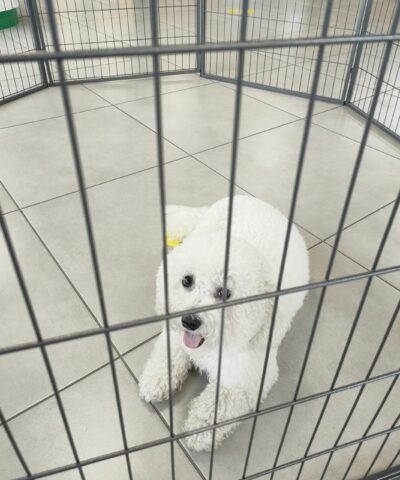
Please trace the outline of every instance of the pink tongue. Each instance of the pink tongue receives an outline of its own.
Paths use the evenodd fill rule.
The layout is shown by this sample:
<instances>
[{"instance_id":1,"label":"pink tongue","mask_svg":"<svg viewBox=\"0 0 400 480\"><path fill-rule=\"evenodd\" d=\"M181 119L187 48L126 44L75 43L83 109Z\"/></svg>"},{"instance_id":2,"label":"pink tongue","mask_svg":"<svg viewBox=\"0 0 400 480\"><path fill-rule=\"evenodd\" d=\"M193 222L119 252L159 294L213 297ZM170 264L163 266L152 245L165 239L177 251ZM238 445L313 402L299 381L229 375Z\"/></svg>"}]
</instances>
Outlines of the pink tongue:
<instances>
[{"instance_id":1,"label":"pink tongue","mask_svg":"<svg viewBox=\"0 0 400 480\"><path fill-rule=\"evenodd\" d=\"M202 343L204 339L201 335L192 332L186 331L184 331L183 341L185 345L189 348L198 348Z\"/></svg>"}]
</instances>

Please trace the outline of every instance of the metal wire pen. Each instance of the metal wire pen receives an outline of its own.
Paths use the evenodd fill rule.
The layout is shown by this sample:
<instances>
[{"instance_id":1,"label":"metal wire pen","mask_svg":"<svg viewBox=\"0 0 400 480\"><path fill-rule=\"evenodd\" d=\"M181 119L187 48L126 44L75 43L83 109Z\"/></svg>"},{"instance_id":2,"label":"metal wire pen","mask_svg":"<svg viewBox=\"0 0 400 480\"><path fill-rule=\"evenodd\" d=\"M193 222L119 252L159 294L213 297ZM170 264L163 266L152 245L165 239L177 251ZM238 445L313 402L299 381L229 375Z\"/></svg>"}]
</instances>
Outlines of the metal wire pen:
<instances>
[{"instance_id":1,"label":"metal wire pen","mask_svg":"<svg viewBox=\"0 0 400 480\"><path fill-rule=\"evenodd\" d=\"M377 373L376 368L398 324L400 302L385 317L363 374L342 385L339 380L373 287L381 279L389 283L391 274L400 272L400 264L381 264L398 216L400 193L384 205L389 213L367 270L340 276L334 276L334 267L348 222L350 210L372 127L376 126L400 141L400 57L400 0L364 0L349 2L342 0L278 1L243 0L237 10L226 0L202 0L182 2L154 0L132 3L111 0L93 1L84 6L77 2L26 0L20 2L21 25L15 30L1 34L5 45L0 55L0 103L6 103L55 85L60 86L63 108L86 232L96 293L100 308L100 326L49 337L43 335L6 214L0 209L0 226L34 334L33 340L3 345L0 349L0 357L30 351L40 351L71 454L70 463L36 471L30 463L10 416L0 409L0 425L21 469L19 480L33 480L72 471L85 480L86 467L120 457L127 478L135 480L135 454L162 446L169 449L168 467L172 480L181 478L178 461L180 442L193 435L207 432L212 441L207 471L199 472L201 478L211 480L218 476L216 446L219 429L241 422L250 421L250 434L246 438L238 478L248 480L269 476L271 480L281 471L284 476L294 466L287 480L307 478L306 463L321 458L320 480L329 477L340 450L353 448L349 457L342 465L343 480L349 478L361 456L363 444L379 438L380 443L365 465L364 479L396 479L400 474L399 451L376 473L385 456L382 452L400 428L398 412L394 412L382 430L376 431L374 427L399 384L400 369L395 365ZM79 83L150 77L154 80L155 137L157 160L154 170L157 174L162 245L164 312L159 315L149 315L122 321L111 321L107 308L105 287L99 258L79 143L79 131L72 111L70 85ZM161 80L166 75L187 73L235 84L230 157L229 196L223 270L223 301L175 312L169 302L166 207L168 198L165 168L163 103L167 109ZM245 86L308 98L307 109L299 120L304 122L291 189L288 194L288 221L274 291L238 298L227 298L234 203L239 158L242 103ZM285 268L293 225L296 217L317 100L344 105L366 119L341 204L331 251L322 279L288 288L284 284ZM105 340L119 425L118 436L121 446L118 450L86 458L82 454L60 391L60 383L48 354L49 347L100 336ZM133 444L128 436L112 340L112 334L153 324L165 326L169 396L164 424L169 426L161 438ZM178 316L218 310L220 324L214 410L209 425L189 431L178 431L172 394L171 321ZM257 397L252 411L233 418L222 418L219 411L223 374L225 313L228 308L267 300L272 302L272 313ZM262 401L281 297L311 290L318 295L292 395L280 403L264 405ZM347 286L364 281L355 305L355 315L348 319L348 329L330 380L323 389L307 394L301 393L320 325L327 292L334 286ZM252 469L252 456L261 424L260 417L267 418L276 411L284 415L281 435L276 441L276 452L266 452L267 461L262 468ZM311 436L298 454L283 458L295 412L302 405L312 406L318 399L321 403L311 427ZM328 448L319 448L315 441L332 397L336 399L346 392L354 392L354 397ZM348 427L368 387L373 384L385 387L361 433L348 437Z\"/></svg>"}]
</instances>

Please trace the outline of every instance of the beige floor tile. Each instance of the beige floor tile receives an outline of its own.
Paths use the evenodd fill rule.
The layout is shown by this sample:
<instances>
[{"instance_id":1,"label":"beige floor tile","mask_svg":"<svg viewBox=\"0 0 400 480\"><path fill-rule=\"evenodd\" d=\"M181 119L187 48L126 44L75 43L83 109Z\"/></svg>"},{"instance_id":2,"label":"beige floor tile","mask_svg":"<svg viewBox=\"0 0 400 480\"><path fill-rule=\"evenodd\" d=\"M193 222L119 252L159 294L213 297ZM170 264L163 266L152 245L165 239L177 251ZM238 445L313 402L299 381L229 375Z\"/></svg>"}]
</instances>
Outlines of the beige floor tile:
<instances>
[{"instance_id":1,"label":"beige floor tile","mask_svg":"<svg viewBox=\"0 0 400 480\"><path fill-rule=\"evenodd\" d=\"M359 142L362 137L365 125L365 119L356 113L345 107L342 107L322 114L317 116L313 119L314 123L330 129L355 140ZM400 147L399 142L382 132L378 127L372 126L367 143L368 145L381 151L400 158Z\"/></svg>"},{"instance_id":2,"label":"beige floor tile","mask_svg":"<svg viewBox=\"0 0 400 480\"><path fill-rule=\"evenodd\" d=\"M94 83L86 86L91 90L111 103L116 104L148 97L154 97L154 78L144 78L141 79ZM200 77L196 74L178 75L165 76L161 78L161 93L167 93L188 89L208 84L210 81Z\"/></svg>"},{"instance_id":3,"label":"beige floor tile","mask_svg":"<svg viewBox=\"0 0 400 480\"><path fill-rule=\"evenodd\" d=\"M243 92L244 94L259 100L301 118L306 118L309 101L308 99L297 96L284 94L282 93L254 88L248 87L244 87ZM314 114L320 113L337 108L337 105L331 103L319 101L315 101L314 108ZM230 88L235 89L235 85L226 83L225 85Z\"/></svg>"},{"instance_id":4,"label":"beige floor tile","mask_svg":"<svg viewBox=\"0 0 400 480\"><path fill-rule=\"evenodd\" d=\"M96 324L77 294L72 288L26 221L20 213L10 213L6 218L41 332L44 338L95 328ZM0 392L0 401L4 414L8 417L27 407L49 395L52 391L39 348L18 353L0 356L0 377L2 381ZM26 309L14 271L3 238L1 238L0 308L2 315L0 338L2 347L10 346L36 340L31 321ZM49 347L48 352L59 386L62 387L93 370L108 360L104 339L100 336Z\"/></svg>"},{"instance_id":5,"label":"beige floor tile","mask_svg":"<svg viewBox=\"0 0 400 480\"><path fill-rule=\"evenodd\" d=\"M3 144L3 161L0 167L0 174L4 183L21 207L77 190L77 183L65 117L55 119L24 125L0 131L0 140ZM81 158L87 185L91 185L148 168L157 165L156 135L152 132L114 107L108 107L79 114L74 116L81 154ZM183 157L184 152L164 141L165 157L167 161ZM16 176L16 171L22 173Z\"/></svg>"},{"instance_id":6,"label":"beige floor tile","mask_svg":"<svg viewBox=\"0 0 400 480\"><path fill-rule=\"evenodd\" d=\"M61 396L80 458L85 459L119 450L123 447L110 371L108 367L102 369L64 391ZM72 455L55 401L50 399L10 422L10 427L31 470L35 472L73 462ZM153 411L139 400L137 386L125 367L117 362L117 371L126 427L128 445L132 446L168 436L168 431ZM132 471L135 479L170 479L169 452L168 446L164 445L154 450L131 455ZM110 478L107 474L116 480L124 480L128 478L125 456L107 462L94 464L83 469L88 479L103 479ZM177 474L191 480L198 478L198 474L179 448L175 447ZM4 479L17 474L16 467L12 463L13 453L9 444L2 437L1 462L6 468Z\"/></svg>"},{"instance_id":7,"label":"beige floor tile","mask_svg":"<svg viewBox=\"0 0 400 480\"><path fill-rule=\"evenodd\" d=\"M336 232L359 145L356 142L314 125L308 143L295 217L295 221L322 239ZM287 214L289 210L295 173L297 166L304 122L299 121L282 127L241 140L239 144L239 155L237 177L237 184L252 194L274 205ZM366 148L346 222L347 225L393 200L397 193L397 180L400 170L400 165L397 159L372 149ZM215 149L195 155L202 161L224 175L228 175L229 170L231 145L225 145Z\"/></svg>"},{"instance_id":8,"label":"beige floor tile","mask_svg":"<svg viewBox=\"0 0 400 480\"><path fill-rule=\"evenodd\" d=\"M378 250L380 244L388 221L394 205L391 204L343 231L339 247L342 252L369 269L371 268ZM384 268L400 264L399 252L400 232L400 223L398 215L396 216L379 263L377 268ZM398 288L400 288L400 273L394 273L383 276L383 278ZM334 244L334 237L327 240L329 244Z\"/></svg>"},{"instance_id":9,"label":"beige floor tile","mask_svg":"<svg viewBox=\"0 0 400 480\"><path fill-rule=\"evenodd\" d=\"M207 85L201 88L177 92L164 96L162 104L163 111L164 133L166 138L190 153L212 147L230 141L232 137L232 118L235 96L234 92L219 85ZM292 115L286 113L245 96L243 100L243 105L240 136L244 136L281 125L295 119ZM123 104L121 108L135 118L154 129L154 112L151 98Z\"/></svg>"},{"instance_id":10,"label":"beige floor tile","mask_svg":"<svg viewBox=\"0 0 400 480\"><path fill-rule=\"evenodd\" d=\"M2 106L0 113L0 128L10 127L13 126L64 115L64 110L61 92L60 88L56 87L43 90L27 97L22 100L8 103L7 105ZM73 112L77 112L94 109L108 105L107 102L80 85L69 86L69 91L72 103L72 108Z\"/></svg>"}]
</instances>

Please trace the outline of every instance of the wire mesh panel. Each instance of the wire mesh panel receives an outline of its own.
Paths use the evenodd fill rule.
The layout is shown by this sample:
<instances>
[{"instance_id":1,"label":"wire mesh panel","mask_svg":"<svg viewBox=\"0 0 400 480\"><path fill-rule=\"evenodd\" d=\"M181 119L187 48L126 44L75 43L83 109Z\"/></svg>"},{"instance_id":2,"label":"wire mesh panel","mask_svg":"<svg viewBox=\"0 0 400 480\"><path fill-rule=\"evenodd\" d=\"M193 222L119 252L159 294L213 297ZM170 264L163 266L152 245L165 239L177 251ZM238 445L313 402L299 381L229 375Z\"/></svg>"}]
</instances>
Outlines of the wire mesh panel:
<instances>
[{"instance_id":1,"label":"wire mesh panel","mask_svg":"<svg viewBox=\"0 0 400 480\"><path fill-rule=\"evenodd\" d=\"M250 1L247 36L247 40L265 40L311 38L320 35L323 21L323 13L326 5L326 1L295 1L291 0L263 2ZM312 78L316 65L317 47L293 47L285 49L265 50L260 49L247 52L244 76L245 82L253 85L303 94L309 94L311 90ZM349 45L327 46L324 55L321 71L321 81L318 88L318 96L339 100L344 87L351 49ZM240 11L235 2L209 0L205 20L207 41L236 41L240 17ZM362 2L351 2L342 0L334 3L328 34L332 36L352 35L356 33ZM206 54L205 73L225 79L235 79L237 60L237 53L224 53Z\"/></svg>"},{"instance_id":2,"label":"wire mesh panel","mask_svg":"<svg viewBox=\"0 0 400 480\"><path fill-rule=\"evenodd\" d=\"M364 47L360 45L357 50L357 63L354 67L354 85L350 86L350 90L348 94L348 101L360 112L367 114L369 110L374 89L376 85L379 70L382 60L382 45L369 45ZM387 72L385 76L375 117L376 121L390 132L399 135L399 114L400 62L400 46L395 41L392 51ZM387 0L379 2L367 2L363 30L363 34L387 34L395 10L396 2Z\"/></svg>"},{"instance_id":3,"label":"wire mesh panel","mask_svg":"<svg viewBox=\"0 0 400 480\"><path fill-rule=\"evenodd\" d=\"M317 96L324 100L349 102L361 112L368 113L370 104L382 58L383 44L353 46L340 44L328 46L325 50L321 68L321 80L318 86ZM313 46L268 50L259 49L246 52L244 79L246 85L301 95L309 96L316 63L317 48ZM258 3L254 1L249 3L247 40L266 40L310 38L320 35L325 1L276 1ZM328 32L329 36L341 36L379 34L387 34L396 4L393 0L380 2L372 0L356 2L341 0L337 0L334 4ZM235 2L210 0L206 5L204 20L206 41L212 42L229 41L237 41L240 18L240 10ZM375 120L392 132L398 133L399 124L398 109L399 46L395 44L391 54L390 65L383 85ZM227 81L235 81L237 70L238 52L205 53L204 75Z\"/></svg>"},{"instance_id":4,"label":"wire mesh panel","mask_svg":"<svg viewBox=\"0 0 400 480\"><path fill-rule=\"evenodd\" d=\"M398 171L398 158L385 158L391 167L377 187L370 187L380 168L364 173L365 161L377 167L381 152L366 145L383 95L394 86L391 71L399 40L400 2L387 2L389 22L377 32L359 36L376 16L370 2L319 1L252 4L247 0L239 5L207 5L199 19L196 5L188 5L180 21L177 6L151 0L149 4L99 3L78 7L46 0L38 6L40 19L34 51L9 52L0 57L2 67L38 64L49 80L60 86L64 116L31 121L54 141L61 157L61 136L49 128L59 120L66 129L69 167L61 166L61 184L70 173L76 185L73 191L51 191L50 198L36 198L38 188L25 188L23 162L17 164L17 179L10 183L23 199L14 216L0 210L5 270L21 293L10 308L22 304L29 331L18 332L19 321L4 325L0 360L34 352L39 358L47 395L37 397L32 423L38 427L33 436L23 423L25 404L11 414L0 412L2 446L13 453L10 470L18 480L53 477L79 479L186 478L179 469L182 456L189 460L194 478L251 480L257 478L288 480L395 478L400 474L399 433L399 294L395 284L400 267L397 262L381 263L398 218L400 191L386 180ZM146 132L154 147L151 165L143 164L139 173L154 174L147 184L141 176L133 188L112 181L129 181L130 172L93 184L91 178L101 162L84 163L94 137L85 138L85 118L72 109L70 81L120 78L141 75L153 75L154 96L126 102L139 110L147 102L152 108L139 131L136 118L130 118L122 143L135 131L129 159L138 155L137 146ZM218 296L194 306L185 303L180 311L170 300L171 287L183 281L171 275L167 245L167 208L172 185L178 201L185 187L189 197L198 189L214 188L213 197L221 198L228 189L220 264ZM242 296L228 295L232 260L237 184L243 163L252 164L247 178L259 177L260 196L265 194L267 179L286 213L274 284ZM164 138L177 128L161 78L171 63L178 74L194 61L198 62L207 75L236 82L235 91L219 85L217 102L229 91L231 102L227 140L211 149L188 154L183 148L170 157L172 143ZM196 428L179 428L177 420L188 398L171 399L177 357L171 325L174 320L211 312L219 317L214 352L215 379L210 377L211 392ZM228 415L222 401L235 402L242 397L222 387L226 336L229 332L229 310L267 302L270 308L255 393L245 401L242 414ZM247 147L254 132L241 139L245 109L243 89L247 83L309 96L304 116L283 115L283 141L276 143L275 126L263 130L269 141ZM24 222L72 293L87 316L84 326L73 323L78 307L73 308L66 328L54 335L58 303L46 323L37 312L47 312L47 290L31 279L23 256L43 268L44 263L15 239ZM144 408L137 396L137 376L127 358L156 339L158 330L133 349L119 349L121 339L151 325L161 325L162 377L156 380L164 385L164 404ZM316 99L344 100L366 83L359 80L364 69L373 82L360 142L349 140L313 124ZM358 269L339 251L353 221L370 217L362 204L385 189L392 195L379 209L386 212L369 264ZM310 210L314 225L324 224L316 241L320 263L309 283L285 285L285 270L296 222L304 218L304 210ZM308 291L302 323L292 337L286 358L278 360L287 380L263 402L263 389L274 357L274 341L283 299ZM150 256L161 248L161 312L156 315L143 309L143 297L151 282L142 276ZM92 347L103 352L101 363L75 377L71 365L80 343L95 339L102 341ZM109 293L110 277L119 277L123 267L142 289L129 290L122 319L120 305ZM233 437L233 450L215 450L222 432L241 421L243 437ZM208 453L189 453L182 443L194 436L206 438ZM66 345L74 345L66 359L69 384L60 373L59 354ZM43 429L46 447L55 455L48 460L46 449L38 463L36 437ZM261 152L261 168L273 164L271 152L278 158L272 171L259 170L248 151ZM125 119L123 107L103 103L98 107ZM14 388L13 369L25 362L17 361L3 369ZM111 149L106 167L118 170L118 156ZM284 164L289 172L284 188L276 179ZM220 119L215 114L204 130L210 136ZM137 214L133 237L124 234L126 226L134 219ZM33 170L43 177L48 171L44 161ZM49 222L48 243L42 240L41 229ZM320 168L309 170L311 150ZM87 422L96 425L94 437L87 436ZM199 167L180 178L187 163ZM217 171L215 183L200 171ZM324 143L328 137L332 143L328 162ZM122 255L124 244L135 244L129 255ZM119 210L123 211L122 223L111 223ZM369 64L370 57L379 56L379 68ZM187 128L183 118L183 140L192 135ZM91 361L90 351L84 348L83 363ZM105 406L100 417L95 414L97 402ZM186 36L177 31L184 25L191 25ZM56 438L49 437L47 430L57 426ZM362 61L364 49L370 53L366 67ZM110 196L104 194L107 182L113 185ZM36 18L35 2L29 3L30 13ZM344 141L351 154L342 159ZM208 154L217 160L207 170ZM150 413L163 421L156 428ZM226 171L218 173L226 154ZM114 249L104 240L113 235ZM194 108L199 115L203 106L199 101ZM86 381L85 391L73 387ZM162 464L155 462L164 447ZM338 192L331 189L334 182L341 184ZM216 87L206 82L201 91ZM183 109L185 98L174 106ZM50 175L47 184L60 180ZM316 194L321 182L326 191ZM138 424L145 435L138 438ZM278 108L267 112L282 115Z\"/></svg>"},{"instance_id":5,"label":"wire mesh panel","mask_svg":"<svg viewBox=\"0 0 400 480\"><path fill-rule=\"evenodd\" d=\"M55 4L55 14L60 32L60 46L62 50L113 48L133 46L151 46L150 4L148 0L126 2L121 0L62 1L58 0ZM133 76L146 76L152 74L151 57L130 57L72 60L66 62L66 73L69 80L97 80ZM196 24L197 6L195 1L181 2L178 6L169 0L158 4L159 39L161 45L174 45L196 43ZM167 55L162 58L161 72L176 73L183 71L194 71L196 67L195 57L191 55ZM47 49L51 51L54 47L49 28L48 12L44 0L39 3L39 13L44 33L44 41ZM52 64L50 73L51 77L58 81L55 65Z\"/></svg>"},{"instance_id":6,"label":"wire mesh panel","mask_svg":"<svg viewBox=\"0 0 400 480\"><path fill-rule=\"evenodd\" d=\"M7 101L18 96L31 92L45 85L45 81L42 63L21 62L10 65L2 64L0 67L0 101ZM41 48L39 34L36 28L36 23L32 19L32 13L29 9L29 3L20 1L17 9L18 21L16 26L0 30L0 54L12 54L16 55L36 50ZM3 0L0 4L0 9L9 9L11 5L9 2Z\"/></svg>"}]
</instances>

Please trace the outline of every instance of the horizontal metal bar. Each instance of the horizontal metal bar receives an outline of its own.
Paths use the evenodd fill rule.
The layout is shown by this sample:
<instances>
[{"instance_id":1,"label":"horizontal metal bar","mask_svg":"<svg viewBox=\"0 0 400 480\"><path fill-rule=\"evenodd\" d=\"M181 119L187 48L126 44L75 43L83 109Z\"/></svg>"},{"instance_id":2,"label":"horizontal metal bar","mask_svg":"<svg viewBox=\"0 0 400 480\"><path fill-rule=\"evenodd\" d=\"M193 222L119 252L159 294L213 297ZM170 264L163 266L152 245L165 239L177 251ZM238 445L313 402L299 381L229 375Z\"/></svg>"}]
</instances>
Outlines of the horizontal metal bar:
<instances>
[{"instance_id":1,"label":"horizontal metal bar","mask_svg":"<svg viewBox=\"0 0 400 480\"><path fill-rule=\"evenodd\" d=\"M146 5L138 6L132 6L124 5L123 7L111 8L106 6L99 9L90 8L86 9L66 10L59 10L55 11L56 16L57 15L81 13L98 13L102 14L119 12L118 13L138 10L139 11L144 10L148 10L152 7ZM176 6L172 5L157 5L158 10L168 9L172 9ZM178 6L180 8L192 8L197 7L197 4L183 4ZM40 11L41 15L46 14L46 12L41 12Z\"/></svg>"},{"instance_id":2,"label":"horizontal metal bar","mask_svg":"<svg viewBox=\"0 0 400 480\"><path fill-rule=\"evenodd\" d=\"M0 102L0 106L18 99L34 93L42 90L49 87L46 85L41 84L42 85L35 86L31 88L29 88L23 91L17 92L14 94L9 95L6 97L1 99Z\"/></svg>"},{"instance_id":3,"label":"horizontal metal bar","mask_svg":"<svg viewBox=\"0 0 400 480\"><path fill-rule=\"evenodd\" d=\"M92 77L76 79L67 80L66 83L70 85L75 84L104 82L118 80L126 80L146 78L152 78L154 74L150 71L146 73L130 74L125 74L115 75L103 77ZM171 70L160 72L160 76L167 76L187 74L193 74L198 73L198 69L195 68L191 69L187 69ZM51 83L51 86L58 86L61 84L58 80ZM75 68L67 71L69 74L77 70ZM104 64L104 68L108 67ZM86 67L82 67L83 70Z\"/></svg>"},{"instance_id":4,"label":"horizontal metal bar","mask_svg":"<svg viewBox=\"0 0 400 480\"><path fill-rule=\"evenodd\" d=\"M192 314L232 307L238 305L296 293L356 281L363 280L370 277L388 274L400 271L400 265L360 273L312 283L296 287L289 288L278 291L243 297L238 299L228 300L224 303L213 304L179 311L161 315L156 315L139 319L113 324L107 327L100 327L64 335L43 339L41 342L35 341L18 344L0 349L0 355L8 354L31 349L46 345L51 345L98 335L108 332L114 332L130 328L180 317L186 314Z\"/></svg>"},{"instance_id":5,"label":"horizontal metal bar","mask_svg":"<svg viewBox=\"0 0 400 480\"><path fill-rule=\"evenodd\" d=\"M127 38L123 40L114 39L110 37L103 41L98 43L110 43L110 44L118 42L124 44L124 43L128 45L128 41L133 41L137 43L142 42L148 41L151 39L148 37L136 37L132 36ZM159 39L164 40L170 41L173 39L192 39L196 38L196 34L190 34L186 35L178 35L160 36ZM73 41L67 42L60 43L60 46L65 47L74 47L77 43ZM92 45L97 43L89 40L80 42L80 46L87 45ZM47 46L49 47L54 46L52 42L48 42Z\"/></svg>"},{"instance_id":6,"label":"horizontal metal bar","mask_svg":"<svg viewBox=\"0 0 400 480\"><path fill-rule=\"evenodd\" d=\"M79 59L109 57L138 56L145 56L157 54L162 55L180 53L213 52L226 51L262 49L271 49L325 45L353 44L362 43L373 43L400 40L400 34L393 34L391 35L347 36L334 37L293 39L273 40L262 40L231 42L177 45L173 46L150 46L110 48L94 50L85 50L42 52L28 52L20 54L4 54L0 56L0 63L36 62L43 60L58 60Z\"/></svg>"},{"instance_id":7,"label":"horizontal metal bar","mask_svg":"<svg viewBox=\"0 0 400 480\"><path fill-rule=\"evenodd\" d=\"M277 87L266 85L245 80L243 80L243 85L261 90L265 90L274 92L278 93L282 93L308 99L311 97L310 93L303 92ZM231 78L221 76L212 74L205 72L203 78L234 84L236 84L236 80ZM315 95L315 100L323 101L329 103L337 105L343 105L343 101L340 99L331 97L327 97L319 95ZM296 63L290 66L296 67ZM269 70L265 71L269 73Z\"/></svg>"},{"instance_id":8,"label":"horizontal metal bar","mask_svg":"<svg viewBox=\"0 0 400 480\"><path fill-rule=\"evenodd\" d=\"M94 457L85 460L81 460L79 464L75 463L69 464L33 474L28 477L26 476L16 478L15 480L31 480L57 474L77 468L112 459L128 454L145 450L154 447L162 445L182 439L198 433L218 428L228 422L221 422L221 424L213 425L186 432L175 434L174 437L165 437L152 441L144 443L124 449ZM385 430L339 445L335 447L312 454L305 458L297 459L267 470L245 477L245 480L251 480L275 471L284 469L302 462L310 460L329 453L335 450L339 450L395 432L400 430L400 426L394 428ZM234 419L230 423L238 421Z\"/></svg>"}]
</instances>

